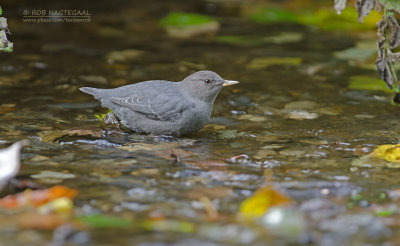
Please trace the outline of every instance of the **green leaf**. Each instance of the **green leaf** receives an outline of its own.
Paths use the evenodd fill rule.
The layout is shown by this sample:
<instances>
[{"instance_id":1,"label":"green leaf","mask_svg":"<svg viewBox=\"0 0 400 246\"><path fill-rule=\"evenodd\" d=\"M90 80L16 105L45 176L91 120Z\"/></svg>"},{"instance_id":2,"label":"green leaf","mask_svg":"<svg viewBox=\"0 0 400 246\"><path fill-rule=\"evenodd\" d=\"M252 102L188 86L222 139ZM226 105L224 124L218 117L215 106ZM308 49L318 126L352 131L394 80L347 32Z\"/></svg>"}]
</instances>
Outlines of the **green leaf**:
<instances>
[{"instance_id":1,"label":"green leaf","mask_svg":"<svg viewBox=\"0 0 400 246\"><path fill-rule=\"evenodd\" d=\"M97 114L93 115L100 121L103 121L107 114L112 113L112 111L111 110L107 110L107 112L102 114Z\"/></svg>"},{"instance_id":2,"label":"green leaf","mask_svg":"<svg viewBox=\"0 0 400 246\"><path fill-rule=\"evenodd\" d=\"M132 223L130 220L123 218L114 217L98 214L97 215L85 216L78 217L77 219L82 222L94 228L127 228L131 227Z\"/></svg>"},{"instance_id":3,"label":"green leaf","mask_svg":"<svg viewBox=\"0 0 400 246\"><path fill-rule=\"evenodd\" d=\"M378 216L382 217L386 217L391 215L395 213L397 211L393 209L389 209L385 210L377 211L375 214Z\"/></svg>"},{"instance_id":4,"label":"green leaf","mask_svg":"<svg viewBox=\"0 0 400 246\"><path fill-rule=\"evenodd\" d=\"M4 50L7 52L13 52L13 43L9 42L7 46Z\"/></svg>"},{"instance_id":5,"label":"green leaf","mask_svg":"<svg viewBox=\"0 0 400 246\"><path fill-rule=\"evenodd\" d=\"M0 15L2 15L2 9L0 5Z\"/></svg>"},{"instance_id":6,"label":"green leaf","mask_svg":"<svg viewBox=\"0 0 400 246\"><path fill-rule=\"evenodd\" d=\"M160 24L163 26L180 26L182 27L195 25L199 25L215 21L215 18L203 15L192 13L174 12L170 13L165 17L160 20Z\"/></svg>"},{"instance_id":7,"label":"green leaf","mask_svg":"<svg viewBox=\"0 0 400 246\"><path fill-rule=\"evenodd\" d=\"M266 6L266 7L259 8L256 12L249 16L250 19L256 22L261 23L268 23L285 22L289 22L293 23L297 22L298 19L296 14L288 10L277 7Z\"/></svg>"},{"instance_id":8,"label":"green leaf","mask_svg":"<svg viewBox=\"0 0 400 246\"><path fill-rule=\"evenodd\" d=\"M387 88L385 82L380 79L375 77L367 76L359 75L361 76L352 76L350 79L349 89L362 90L382 91L390 93L394 93L388 88Z\"/></svg>"}]
</instances>

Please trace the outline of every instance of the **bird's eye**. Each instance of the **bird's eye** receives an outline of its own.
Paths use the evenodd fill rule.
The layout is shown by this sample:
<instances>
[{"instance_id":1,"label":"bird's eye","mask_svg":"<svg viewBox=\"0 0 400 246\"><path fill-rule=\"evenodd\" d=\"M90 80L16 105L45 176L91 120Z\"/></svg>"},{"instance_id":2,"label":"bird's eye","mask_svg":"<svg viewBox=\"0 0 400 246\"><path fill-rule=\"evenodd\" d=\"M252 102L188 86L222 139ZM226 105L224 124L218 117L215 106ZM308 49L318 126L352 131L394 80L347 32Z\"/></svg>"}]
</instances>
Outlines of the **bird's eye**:
<instances>
[{"instance_id":1,"label":"bird's eye","mask_svg":"<svg viewBox=\"0 0 400 246\"><path fill-rule=\"evenodd\" d=\"M207 84L211 82L211 80L207 79L206 78L205 83L207 83Z\"/></svg>"}]
</instances>

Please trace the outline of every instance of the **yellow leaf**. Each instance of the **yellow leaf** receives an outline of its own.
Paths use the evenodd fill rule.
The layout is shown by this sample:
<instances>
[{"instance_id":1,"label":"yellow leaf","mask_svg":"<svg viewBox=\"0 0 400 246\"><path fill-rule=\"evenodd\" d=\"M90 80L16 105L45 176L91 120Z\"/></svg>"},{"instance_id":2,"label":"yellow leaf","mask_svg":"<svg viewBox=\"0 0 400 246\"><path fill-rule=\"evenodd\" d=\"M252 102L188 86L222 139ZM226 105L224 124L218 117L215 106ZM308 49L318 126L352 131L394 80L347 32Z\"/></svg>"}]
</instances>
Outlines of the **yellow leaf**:
<instances>
[{"instance_id":1,"label":"yellow leaf","mask_svg":"<svg viewBox=\"0 0 400 246\"><path fill-rule=\"evenodd\" d=\"M385 160L389 162L400 162L400 144L395 144L397 145L381 145L376 148L371 154L371 155Z\"/></svg>"},{"instance_id":2,"label":"yellow leaf","mask_svg":"<svg viewBox=\"0 0 400 246\"><path fill-rule=\"evenodd\" d=\"M291 201L289 198L282 194L277 191L273 190L271 186L267 186L259 189L250 197L243 201L240 206L240 213L244 218L249 219L255 218L260 216L264 214L271 206L276 206L289 204Z\"/></svg>"}]
</instances>

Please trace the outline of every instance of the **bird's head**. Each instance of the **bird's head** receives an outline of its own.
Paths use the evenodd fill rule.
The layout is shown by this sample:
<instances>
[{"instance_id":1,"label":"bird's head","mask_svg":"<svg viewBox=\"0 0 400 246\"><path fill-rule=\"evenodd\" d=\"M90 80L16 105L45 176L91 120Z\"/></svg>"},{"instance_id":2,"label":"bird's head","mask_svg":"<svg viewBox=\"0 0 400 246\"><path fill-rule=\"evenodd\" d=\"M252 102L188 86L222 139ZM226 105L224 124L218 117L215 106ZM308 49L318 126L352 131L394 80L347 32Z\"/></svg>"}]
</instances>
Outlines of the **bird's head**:
<instances>
[{"instance_id":1,"label":"bird's head","mask_svg":"<svg viewBox=\"0 0 400 246\"><path fill-rule=\"evenodd\" d=\"M233 85L239 83L238 81L234 81L226 80L221 77L216 73L212 71L203 70L192 74L187 77L182 81L181 80L181 85L184 89L185 93L187 93L197 99L207 102L213 103L220 90L225 86Z\"/></svg>"}]
</instances>

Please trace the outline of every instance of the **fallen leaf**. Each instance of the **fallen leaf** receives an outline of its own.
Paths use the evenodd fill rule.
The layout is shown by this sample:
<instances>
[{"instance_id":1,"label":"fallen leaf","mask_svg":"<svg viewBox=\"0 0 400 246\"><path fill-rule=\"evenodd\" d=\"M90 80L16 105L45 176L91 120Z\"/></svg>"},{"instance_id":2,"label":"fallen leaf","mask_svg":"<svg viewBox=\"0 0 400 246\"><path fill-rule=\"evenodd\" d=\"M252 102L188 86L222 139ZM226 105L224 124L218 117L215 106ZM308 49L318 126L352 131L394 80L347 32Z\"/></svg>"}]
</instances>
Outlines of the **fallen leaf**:
<instances>
[{"instance_id":1,"label":"fallen leaf","mask_svg":"<svg viewBox=\"0 0 400 246\"><path fill-rule=\"evenodd\" d=\"M350 79L349 89L362 90L366 90L383 91L389 93L393 93L383 82L381 79L369 76L358 75L356 76L352 76Z\"/></svg>"},{"instance_id":2,"label":"fallen leaf","mask_svg":"<svg viewBox=\"0 0 400 246\"><path fill-rule=\"evenodd\" d=\"M96 214L97 215L84 216L78 217L77 220L82 222L94 228L128 228L132 226L132 221L129 219L111 216L106 215Z\"/></svg>"},{"instance_id":3,"label":"fallen leaf","mask_svg":"<svg viewBox=\"0 0 400 246\"><path fill-rule=\"evenodd\" d=\"M145 229L154 231L165 232L169 232L188 233L192 234L191 233L195 232L195 228L196 228L194 223L186 222L187 221L166 220L156 220L154 221L150 220L146 220L148 221L144 221L142 225Z\"/></svg>"},{"instance_id":4,"label":"fallen leaf","mask_svg":"<svg viewBox=\"0 0 400 246\"><path fill-rule=\"evenodd\" d=\"M56 214L48 214L28 213L24 213L22 214L16 215L15 218L17 220L17 224L22 228L49 230L54 229L63 224L67 222L67 217Z\"/></svg>"},{"instance_id":5,"label":"fallen leaf","mask_svg":"<svg viewBox=\"0 0 400 246\"><path fill-rule=\"evenodd\" d=\"M278 206L287 205L292 202L288 197L275 190L270 186L266 186L261 188L260 188L250 197L244 200L240 205L240 216L246 219L253 219L262 216L269 208L273 206Z\"/></svg>"},{"instance_id":6,"label":"fallen leaf","mask_svg":"<svg viewBox=\"0 0 400 246\"><path fill-rule=\"evenodd\" d=\"M32 205L36 207L58 198L64 197L69 198L73 198L77 195L77 191L63 186L55 186L49 189L41 190L32 190L28 189L23 192L13 195L9 195L5 197L0 199L0 207L7 208L18 208L23 206Z\"/></svg>"},{"instance_id":7,"label":"fallen leaf","mask_svg":"<svg viewBox=\"0 0 400 246\"><path fill-rule=\"evenodd\" d=\"M391 162L400 162L400 144L392 145L388 144L386 145L381 145L376 148L371 154L371 156L374 156L385 160Z\"/></svg>"},{"instance_id":8,"label":"fallen leaf","mask_svg":"<svg viewBox=\"0 0 400 246\"><path fill-rule=\"evenodd\" d=\"M71 199L66 197L62 197L53 200L39 207L38 208L38 213L43 214L47 214L55 212L56 213L68 213L72 211L73 207L73 203Z\"/></svg>"}]
</instances>

